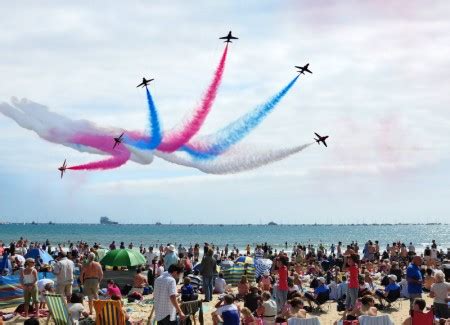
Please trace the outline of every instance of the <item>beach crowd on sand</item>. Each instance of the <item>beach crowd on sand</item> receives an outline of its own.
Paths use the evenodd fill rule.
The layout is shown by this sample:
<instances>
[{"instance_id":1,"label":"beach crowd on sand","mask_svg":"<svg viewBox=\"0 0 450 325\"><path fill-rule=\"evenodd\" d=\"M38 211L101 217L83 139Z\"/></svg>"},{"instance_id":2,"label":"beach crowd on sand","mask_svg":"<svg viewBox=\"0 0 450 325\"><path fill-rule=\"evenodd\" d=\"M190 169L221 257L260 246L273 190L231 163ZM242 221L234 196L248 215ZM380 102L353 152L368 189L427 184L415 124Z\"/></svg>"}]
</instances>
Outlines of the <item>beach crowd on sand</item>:
<instances>
[{"instance_id":1,"label":"beach crowd on sand","mask_svg":"<svg viewBox=\"0 0 450 325\"><path fill-rule=\"evenodd\" d=\"M21 239L8 245L0 242L0 255L10 263L1 270L3 276L18 275L23 289L25 303L21 314L24 324L39 324L39 316L49 315L44 296L55 292L65 299L72 324L91 324L97 316L94 307L96 301L108 299L120 302L125 323L138 323L123 305L131 301L152 301L143 309L159 324L191 323L192 316L205 305L215 310L198 314L200 323L232 325L269 325L278 323L303 324L450 324L450 249L439 249L435 240L419 254L412 243L393 242L382 248L377 241L369 240L361 246L355 241L344 246L341 242L327 246L285 242L285 250L274 250L266 243L240 249L229 245L221 247L208 243L185 246L170 244L149 247L110 243L107 248L111 251L125 249L138 250L145 258L146 264L133 267L134 278L123 287L108 277L110 270L99 263L101 246L96 243L92 245L82 241L53 247L49 241L39 243ZM49 253L55 260L46 264L39 258L24 258L28 250L37 248ZM224 272L239 265L241 272L239 283L228 284ZM50 273L54 274L54 280L44 277ZM74 280L79 285L76 291L73 286ZM114 271L120 271L124 267L114 267ZM39 280L38 272L45 275Z\"/></svg>"}]
</instances>

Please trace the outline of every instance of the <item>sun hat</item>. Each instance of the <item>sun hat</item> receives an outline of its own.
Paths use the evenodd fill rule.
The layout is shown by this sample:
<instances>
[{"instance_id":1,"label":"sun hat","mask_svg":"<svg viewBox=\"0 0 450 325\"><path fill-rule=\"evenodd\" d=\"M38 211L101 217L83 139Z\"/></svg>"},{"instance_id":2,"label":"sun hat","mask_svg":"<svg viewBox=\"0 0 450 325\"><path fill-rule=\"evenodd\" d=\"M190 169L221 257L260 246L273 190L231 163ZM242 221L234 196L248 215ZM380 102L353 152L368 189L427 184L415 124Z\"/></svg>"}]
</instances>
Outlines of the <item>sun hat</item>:
<instances>
[{"instance_id":1,"label":"sun hat","mask_svg":"<svg viewBox=\"0 0 450 325\"><path fill-rule=\"evenodd\" d=\"M173 245L168 245L167 248L168 250L173 252L174 250L175 252L175 246Z\"/></svg>"}]
</instances>

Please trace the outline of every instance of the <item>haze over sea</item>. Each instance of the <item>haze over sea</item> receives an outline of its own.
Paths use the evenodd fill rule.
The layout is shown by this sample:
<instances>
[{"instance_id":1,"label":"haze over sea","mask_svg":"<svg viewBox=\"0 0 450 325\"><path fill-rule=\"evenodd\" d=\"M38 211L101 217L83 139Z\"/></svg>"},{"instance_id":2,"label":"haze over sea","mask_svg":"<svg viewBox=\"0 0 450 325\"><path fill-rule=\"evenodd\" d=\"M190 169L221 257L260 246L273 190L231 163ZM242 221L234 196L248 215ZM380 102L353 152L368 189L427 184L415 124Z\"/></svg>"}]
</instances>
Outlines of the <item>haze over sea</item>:
<instances>
[{"instance_id":1,"label":"haze over sea","mask_svg":"<svg viewBox=\"0 0 450 325\"><path fill-rule=\"evenodd\" d=\"M285 241L289 243L288 251L295 242L306 244L311 243L316 245L321 242L328 246L339 241L345 244L355 240L361 245L368 240L379 240L382 250L388 244L398 240L408 245L411 241L420 252L434 238L440 247L445 249L450 246L450 228L448 224L418 225L407 224L395 225L279 225L274 226L262 225L154 225L132 224L109 225L91 224L0 224L0 239L7 244L11 241L18 240L21 236L31 241L44 241L48 238L52 245L83 240L90 244L97 243L107 246L115 239L116 243L123 241L127 246L131 241L136 247L142 243L146 246L172 243L185 245L208 242L217 245L222 248L226 243L242 248L249 244L266 242L279 249L284 247Z\"/></svg>"}]
</instances>

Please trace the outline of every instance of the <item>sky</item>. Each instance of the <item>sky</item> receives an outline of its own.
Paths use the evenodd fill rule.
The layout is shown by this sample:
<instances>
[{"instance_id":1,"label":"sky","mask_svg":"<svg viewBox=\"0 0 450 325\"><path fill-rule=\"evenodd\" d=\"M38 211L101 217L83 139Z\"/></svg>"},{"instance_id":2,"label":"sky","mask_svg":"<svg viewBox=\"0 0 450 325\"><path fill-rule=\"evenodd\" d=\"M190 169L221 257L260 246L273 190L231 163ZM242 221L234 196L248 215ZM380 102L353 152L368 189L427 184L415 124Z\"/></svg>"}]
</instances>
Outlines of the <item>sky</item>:
<instances>
[{"instance_id":1,"label":"sky","mask_svg":"<svg viewBox=\"0 0 450 325\"><path fill-rule=\"evenodd\" d=\"M138 130L146 130L147 110L145 92L135 87L143 75L155 78L151 89L165 130L173 127L197 105L211 78L225 45L217 39L232 30L239 39L231 44L223 81L213 108L199 134L213 133L269 98L296 75L294 66L309 63L312 75L303 76L273 112L242 144L257 148L284 148L310 142L315 132L330 136L328 149L316 144L286 159L255 170L229 175L211 175L156 158L149 166L129 162L120 168L106 171L68 171L61 181L57 169L65 158L72 164L91 162L99 157L47 142L0 113L0 222L96 222L104 215L122 223L266 223L270 221L285 223L450 222L448 205L450 176L450 2L435 0L432 4L419 1L253 1L110 1L106 4L84 1L57 3L48 1L2 2L0 6L0 102L9 102L11 97L25 98L46 106L52 111L73 119L87 119L101 126Z\"/></svg>"}]
</instances>

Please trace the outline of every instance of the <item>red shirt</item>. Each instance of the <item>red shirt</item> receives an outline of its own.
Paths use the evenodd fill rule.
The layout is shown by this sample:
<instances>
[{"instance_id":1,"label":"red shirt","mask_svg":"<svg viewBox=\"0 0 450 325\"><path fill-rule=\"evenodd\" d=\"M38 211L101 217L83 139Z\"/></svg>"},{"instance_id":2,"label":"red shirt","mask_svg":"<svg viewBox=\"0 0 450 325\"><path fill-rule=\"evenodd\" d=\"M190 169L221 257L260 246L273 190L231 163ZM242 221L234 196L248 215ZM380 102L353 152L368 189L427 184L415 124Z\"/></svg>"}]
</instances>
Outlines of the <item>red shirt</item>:
<instances>
[{"instance_id":1,"label":"red shirt","mask_svg":"<svg viewBox=\"0 0 450 325\"><path fill-rule=\"evenodd\" d=\"M288 291L288 282L287 280L288 276L288 272L287 267L283 265L278 270L279 281L278 284L278 289L282 291Z\"/></svg>"},{"instance_id":2,"label":"red shirt","mask_svg":"<svg viewBox=\"0 0 450 325\"><path fill-rule=\"evenodd\" d=\"M359 269L357 265L352 265L354 266L350 266L348 270L349 270L350 276L348 288L359 288L358 276L359 274Z\"/></svg>"}]
</instances>

